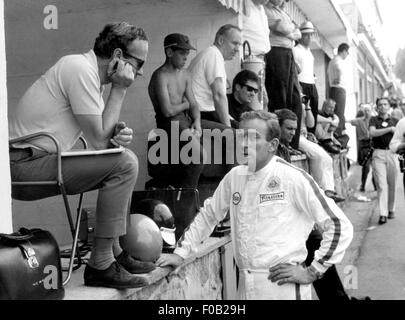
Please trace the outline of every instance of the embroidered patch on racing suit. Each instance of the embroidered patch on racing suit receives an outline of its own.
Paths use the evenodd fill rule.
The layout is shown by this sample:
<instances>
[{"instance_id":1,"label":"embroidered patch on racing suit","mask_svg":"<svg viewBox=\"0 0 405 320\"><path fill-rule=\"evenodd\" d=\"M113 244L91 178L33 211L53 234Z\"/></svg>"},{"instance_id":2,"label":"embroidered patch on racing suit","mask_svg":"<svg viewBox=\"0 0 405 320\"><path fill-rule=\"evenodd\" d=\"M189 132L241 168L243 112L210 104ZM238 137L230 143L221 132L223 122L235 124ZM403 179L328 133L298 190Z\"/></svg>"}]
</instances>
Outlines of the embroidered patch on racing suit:
<instances>
[{"instance_id":1,"label":"embroidered patch on racing suit","mask_svg":"<svg viewBox=\"0 0 405 320\"><path fill-rule=\"evenodd\" d=\"M277 192L279 193L265 194L260 194L260 203L272 201L284 200L285 198L285 193L283 192Z\"/></svg>"}]
</instances>

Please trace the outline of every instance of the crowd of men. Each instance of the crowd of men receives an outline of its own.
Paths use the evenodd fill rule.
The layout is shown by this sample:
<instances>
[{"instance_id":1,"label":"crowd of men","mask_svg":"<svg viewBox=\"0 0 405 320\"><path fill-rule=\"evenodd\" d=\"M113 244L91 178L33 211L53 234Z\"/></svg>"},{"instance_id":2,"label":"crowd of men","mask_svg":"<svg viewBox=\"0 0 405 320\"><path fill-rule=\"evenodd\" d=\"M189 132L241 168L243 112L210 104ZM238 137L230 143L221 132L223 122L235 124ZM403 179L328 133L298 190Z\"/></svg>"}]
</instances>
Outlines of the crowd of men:
<instances>
[{"instance_id":1,"label":"crowd of men","mask_svg":"<svg viewBox=\"0 0 405 320\"><path fill-rule=\"evenodd\" d=\"M218 29L212 45L200 51L185 69L190 50L195 50L186 34L173 33L166 36L162 45L166 61L151 75L148 91L156 116L156 127L168 134L169 148L174 132L188 137L179 143L199 152L193 161L161 164L148 163L148 173L164 187L196 188L204 165L205 151L202 144L204 130L243 131L243 163L223 163L229 168L211 198L207 199L195 219L179 240L173 254L161 256L155 264L136 260L120 247L119 237L126 233L128 205L138 174L138 161L134 153L127 148L123 152L92 158L65 158L63 162L64 178L68 195L99 188L94 246L84 274L84 285L109 287L121 289L145 286L145 279L134 274L149 272L158 266L179 265L214 228L229 212L235 260L240 271L239 296L245 299L311 299L310 284L314 282L319 298L347 299L334 265L340 262L352 238L353 226L336 203L345 199L336 193L331 154L338 153L347 146L344 113L346 99L343 62L349 51L348 44L340 44L337 55L329 65L330 98L324 102L322 110L318 112L318 97L314 73L314 58L310 49L311 35L316 31L308 20L298 28L283 8L284 0L252 0L250 17L245 17L244 29L228 24ZM58 138L62 151L71 149L82 133L94 149L102 149L130 145L134 131L120 122L120 113L127 89L141 73L147 57L149 40L143 29L122 22L107 24L97 38L93 49L86 53L64 56L29 88L20 101L10 122L10 138L16 138L46 129ZM377 101L378 116L367 120L374 150L375 182L380 195L381 223L394 216L394 203L391 180L397 160L388 147L397 122L388 116L388 100L383 98ZM57 162L55 151L46 139L38 139L26 144L15 144L10 151L12 180L17 181L53 179L51 169ZM234 77L231 92L227 95L227 76L224 63L238 55L243 37L265 37L266 42L256 41L251 44L254 55L266 62L264 79L251 70L242 70ZM292 155L306 153L310 168L310 174L289 164ZM404 149L402 120L395 134L393 152ZM255 103L259 91L264 93L264 104L259 111ZM224 144L222 154L235 154L234 145ZM103 101L103 85L111 84L109 96ZM35 196L39 198L56 194L48 191ZM151 149L154 141L145 142ZM259 25L259 33L251 31Z\"/></svg>"}]
</instances>

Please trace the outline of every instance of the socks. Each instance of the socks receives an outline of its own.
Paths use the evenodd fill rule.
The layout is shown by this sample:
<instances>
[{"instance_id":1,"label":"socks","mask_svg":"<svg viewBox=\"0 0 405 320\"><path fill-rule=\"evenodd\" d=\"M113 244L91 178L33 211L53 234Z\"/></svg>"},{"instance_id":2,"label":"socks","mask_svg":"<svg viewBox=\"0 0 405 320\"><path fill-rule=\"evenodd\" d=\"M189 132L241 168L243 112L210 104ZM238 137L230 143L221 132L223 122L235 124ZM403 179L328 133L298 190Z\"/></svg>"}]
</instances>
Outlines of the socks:
<instances>
[{"instance_id":1,"label":"socks","mask_svg":"<svg viewBox=\"0 0 405 320\"><path fill-rule=\"evenodd\" d=\"M88 264L92 268L100 270L104 270L110 267L110 266L115 260L113 253L112 247L113 247L114 238L99 238L95 237L93 247L91 254Z\"/></svg>"},{"instance_id":2,"label":"socks","mask_svg":"<svg viewBox=\"0 0 405 320\"><path fill-rule=\"evenodd\" d=\"M123 250L120 245L119 242L119 237L118 237L114 239L112 247L114 257L118 257L122 252Z\"/></svg>"}]
</instances>

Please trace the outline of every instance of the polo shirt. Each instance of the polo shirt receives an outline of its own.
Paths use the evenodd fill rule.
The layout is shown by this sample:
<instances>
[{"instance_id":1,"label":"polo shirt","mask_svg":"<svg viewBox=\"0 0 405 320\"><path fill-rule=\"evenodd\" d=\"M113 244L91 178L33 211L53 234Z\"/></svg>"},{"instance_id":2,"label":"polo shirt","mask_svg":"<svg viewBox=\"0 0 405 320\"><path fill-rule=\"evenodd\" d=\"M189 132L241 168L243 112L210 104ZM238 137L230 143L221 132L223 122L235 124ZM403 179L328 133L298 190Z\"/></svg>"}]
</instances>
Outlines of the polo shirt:
<instances>
[{"instance_id":1,"label":"polo shirt","mask_svg":"<svg viewBox=\"0 0 405 320\"><path fill-rule=\"evenodd\" d=\"M374 117L373 116L370 120L369 127L373 126L377 129L382 129L390 127L395 127L398 121L398 120L389 117L384 120L384 119L378 116ZM385 150L389 149L389 145L391 140L393 136L393 132L390 132L378 137L373 137L372 140L373 147L376 149L385 149Z\"/></svg>"},{"instance_id":2,"label":"polo shirt","mask_svg":"<svg viewBox=\"0 0 405 320\"><path fill-rule=\"evenodd\" d=\"M86 53L64 56L32 85L25 93L17 105L9 122L9 134L11 139L42 131L50 132L58 139L62 152L72 148L82 133L75 115L94 115L101 116L104 110L103 90L98 72L97 59L93 49ZM32 147L52 153L56 151L53 143L47 138L40 138L33 141L29 144L20 144L13 146L19 148Z\"/></svg>"}]
</instances>

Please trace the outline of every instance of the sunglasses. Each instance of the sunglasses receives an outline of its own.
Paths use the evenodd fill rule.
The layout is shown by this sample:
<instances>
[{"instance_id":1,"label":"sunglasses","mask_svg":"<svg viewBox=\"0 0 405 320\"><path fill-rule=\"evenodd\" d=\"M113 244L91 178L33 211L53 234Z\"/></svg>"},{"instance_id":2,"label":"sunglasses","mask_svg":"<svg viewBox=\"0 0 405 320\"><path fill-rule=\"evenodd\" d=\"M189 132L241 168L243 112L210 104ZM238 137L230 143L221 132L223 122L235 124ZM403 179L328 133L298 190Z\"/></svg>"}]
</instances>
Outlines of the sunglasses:
<instances>
[{"instance_id":1,"label":"sunglasses","mask_svg":"<svg viewBox=\"0 0 405 320\"><path fill-rule=\"evenodd\" d=\"M138 70L142 68L145 62L145 61L138 58L132 55L127 52L123 52L124 54L125 55L135 60L137 63L136 69L138 69Z\"/></svg>"},{"instance_id":2,"label":"sunglasses","mask_svg":"<svg viewBox=\"0 0 405 320\"><path fill-rule=\"evenodd\" d=\"M250 92L258 93L259 91L259 89L255 88L245 84L244 87L246 87L247 91Z\"/></svg>"}]
</instances>

